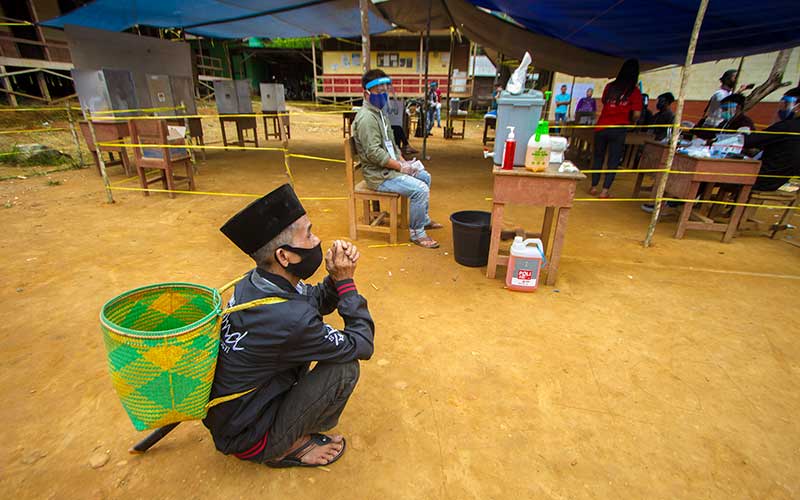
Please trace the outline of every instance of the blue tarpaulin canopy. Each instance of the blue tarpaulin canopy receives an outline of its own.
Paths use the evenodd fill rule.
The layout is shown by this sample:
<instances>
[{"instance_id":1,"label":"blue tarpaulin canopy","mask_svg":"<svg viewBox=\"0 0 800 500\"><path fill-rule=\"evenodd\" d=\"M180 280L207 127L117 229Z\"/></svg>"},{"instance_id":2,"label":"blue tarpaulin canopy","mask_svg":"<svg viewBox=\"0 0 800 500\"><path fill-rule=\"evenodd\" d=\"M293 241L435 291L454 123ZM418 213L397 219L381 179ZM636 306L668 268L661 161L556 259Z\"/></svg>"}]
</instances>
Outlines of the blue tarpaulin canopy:
<instances>
[{"instance_id":1,"label":"blue tarpaulin canopy","mask_svg":"<svg viewBox=\"0 0 800 500\"><path fill-rule=\"evenodd\" d=\"M614 76L625 58L638 57L643 70L672 64L683 65L700 1L695 0L431 0L431 28L438 29L454 26L473 41L487 48L501 52L507 57L521 58L525 51L531 52L535 66L579 76L604 77ZM699 62L757 54L800 45L800 9L798 0L769 0L762 2L735 0L710 0L700 33L694 60ZM375 4L385 17L399 26L416 31L424 30L427 22L427 0L421 0L415 9L408 9L408 0L380 0Z\"/></svg>"},{"instance_id":2,"label":"blue tarpaulin canopy","mask_svg":"<svg viewBox=\"0 0 800 500\"><path fill-rule=\"evenodd\" d=\"M45 26L61 28L68 24L114 31L122 31L138 25L162 28L181 28L192 34L218 38L287 38L320 35L328 35L336 37L355 36L361 34L360 13L357 0L196 0L96 0L65 15L43 22ZM379 33L392 29L392 25L374 13L370 11L369 24L371 33Z\"/></svg>"},{"instance_id":3,"label":"blue tarpaulin canopy","mask_svg":"<svg viewBox=\"0 0 800 500\"><path fill-rule=\"evenodd\" d=\"M654 0L648 1L594 0L523 1L515 0L468 0L473 4L491 11L502 12L530 31L556 38L585 49L624 58L633 57L644 61L666 64L683 64L699 4L698 0ZM800 45L800 2L796 0L711 0L706 11L699 37L694 60L700 62L757 54Z\"/></svg>"}]
</instances>

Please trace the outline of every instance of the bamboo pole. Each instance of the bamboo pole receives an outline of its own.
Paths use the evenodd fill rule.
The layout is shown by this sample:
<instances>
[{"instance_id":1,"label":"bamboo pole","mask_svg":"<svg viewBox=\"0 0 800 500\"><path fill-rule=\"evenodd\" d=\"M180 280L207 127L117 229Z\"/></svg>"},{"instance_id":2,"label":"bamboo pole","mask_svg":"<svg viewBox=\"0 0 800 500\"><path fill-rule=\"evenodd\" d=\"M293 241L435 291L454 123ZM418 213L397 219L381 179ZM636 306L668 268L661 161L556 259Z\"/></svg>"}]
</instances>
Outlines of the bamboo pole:
<instances>
[{"instance_id":1,"label":"bamboo pole","mask_svg":"<svg viewBox=\"0 0 800 500\"><path fill-rule=\"evenodd\" d=\"M369 0L359 0L361 26L362 64L362 75L371 69L370 52L370 42L369 25L368 8Z\"/></svg>"},{"instance_id":2,"label":"bamboo pole","mask_svg":"<svg viewBox=\"0 0 800 500\"><path fill-rule=\"evenodd\" d=\"M69 101L66 106L66 111L68 119L69 126L74 143L76 147L79 166L83 167L83 159L82 150L79 139L71 112Z\"/></svg>"},{"instance_id":3,"label":"bamboo pole","mask_svg":"<svg viewBox=\"0 0 800 500\"><path fill-rule=\"evenodd\" d=\"M318 93L317 83L317 74L316 51L316 42L317 38L315 35L312 39L312 54L313 76L313 81L312 92L314 104L318 106L318 98L317 91Z\"/></svg>"},{"instance_id":4,"label":"bamboo pole","mask_svg":"<svg viewBox=\"0 0 800 500\"><path fill-rule=\"evenodd\" d=\"M100 169L101 176L103 181L107 196L108 203L114 203L113 194L110 186L110 182L107 175L105 163L97 140L95 131L92 120L90 108L89 110L88 106L85 110L85 117L86 115L89 130L92 141L95 146L95 153L96 153Z\"/></svg>"},{"instance_id":5,"label":"bamboo pole","mask_svg":"<svg viewBox=\"0 0 800 500\"><path fill-rule=\"evenodd\" d=\"M655 229L662 207L662 201L669 173L671 169L680 136L680 127L684 105L686 88L702 23L708 4L708 0L701 0L690 40L685 63L681 71L681 81L676 112L672 130L672 136L666 164L666 171L661 176L656 190L655 205L643 245L647 248L651 245Z\"/></svg>"},{"instance_id":6,"label":"bamboo pole","mask_svg":"<svg viewBox=\"0 0 800 500\"><path fill-rule=\"evenodd\" d=\"M427 125L428 115L428 110L429 102L428 98L429 76L430 35L431 16L432 6L432 0L428 0L428 8L426 32L425 43L425 69L423 95L424 96L423 105L423 114L422 118L423 130L423 143L422 156L424 160L428 160L427 151L428 123Z\"/></svg>"},{"instance_id":7,"label":"bamboo pole","mask_svg":"<svg viewBox=\"0 0 800 500\"><path fill-rule=\"evenodd\" d=\"M188 117L184 116L184 142L189 145L192 145L190 130L189 121ZM187 148L188 153L192 167L194 173L198 173L198 170L195 156L192 148ZM185 115L187 114L185 104L183 101L180 101L180 105Z\"/></svg>"},{"instance_id":8,"label":"bamboo pole","mask_svg":"<svg viewBox=\"0 0 800 500\"><path fill-rule=\"evenodd\" d=\"M282 143L284 160L285 171L288 178L290 184L294 187L294 179L291 170L290 165L290 161L289 142L283 122L279 116L278 121L278 125L279 137Z\"/></svg>"}]
</instances>

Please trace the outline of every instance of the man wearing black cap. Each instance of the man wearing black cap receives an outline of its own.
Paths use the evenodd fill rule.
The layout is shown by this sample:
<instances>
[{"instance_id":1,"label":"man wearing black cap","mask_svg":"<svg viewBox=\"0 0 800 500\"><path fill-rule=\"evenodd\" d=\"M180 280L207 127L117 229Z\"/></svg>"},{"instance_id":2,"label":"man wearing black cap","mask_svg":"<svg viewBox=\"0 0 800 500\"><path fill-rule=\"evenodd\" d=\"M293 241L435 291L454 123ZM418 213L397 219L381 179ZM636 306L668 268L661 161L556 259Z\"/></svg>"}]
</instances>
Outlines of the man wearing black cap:
<instances>
[{"instance_id":1,"label":"man wearing black cap","mask_svg":"<svg viewBox=\"0 0 800 500\"><path fill-rule=\"evenodd\" d=\"M235 288L229 306L260 300L263 304L231 313L222 319L219 355L210 398L226 402L210 408L204 423L211 431L217 449L226 454L276 467L329 465L345 452L345 440L340 435L328 436L319 433L335 427L359 376L359 360L369 359L373 352L374 326L364 298L357 292L353 277L359 254L354 245L336 240L324 257L328 276L316 287L301 282L315 273L323 259L320 240L311 231L311 222L290 185L286 184L249 205L224 224L221 231L256 262L256 268L247 273ZM323 322L323 316L337 310L344 321L344 329L339 330ZM308 369L312 361L318 362L312 371Z\"/></svg>"}]
</instances>

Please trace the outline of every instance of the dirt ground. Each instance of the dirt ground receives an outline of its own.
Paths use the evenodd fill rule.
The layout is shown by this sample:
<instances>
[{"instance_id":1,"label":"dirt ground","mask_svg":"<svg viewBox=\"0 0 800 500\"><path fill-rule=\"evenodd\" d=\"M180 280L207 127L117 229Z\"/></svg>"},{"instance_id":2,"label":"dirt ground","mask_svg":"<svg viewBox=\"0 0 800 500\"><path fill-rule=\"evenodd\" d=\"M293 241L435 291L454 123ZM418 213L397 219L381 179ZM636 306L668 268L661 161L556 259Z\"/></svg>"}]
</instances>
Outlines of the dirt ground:
<instances>
[{"instance_id":1,"label":"dirt ground","mask_svg":"<svg viewBox=\"0 0 800 500\"><path fill-rule=\"evenodd\" d=\"M723 245L716 234L689 232L684 240L674 240L675 219L660 223L653 248L641 247L649 218L634 202L577 203L572 212L557 285L528 294L506 291L502 279L487 280L484 268L465 268L454 262L449 214L462 209L490 210L491 178L488 162L481 157L480 123L470 121L465 141L442 141L439 128L431 141L432 215L447 227L432 234L443 243L437 251L410 246L385 247L382 237L363 237L357 241L363 257L355 278L377 324L375 357L362 364L361 380L337 428L349 441L347 454L328 470L273 470L219 454L200 422L184 423L143 457L126 453L138 438L111 386L98 320L101 304L125 290L160 281L189 281L219 287L252 265L217 229L227 218L249 202L249 198L197 195L166 196L116 190L116 204L107 204L100 179L92 168L0 182L0 252L0 326L0 443L0 490L6 498L289 498L317 499L700 498L800 498L800 352L797 298L800 291L800 249L783 241L750 234ZM263 194L285 181L281 153L212 151L200 164L196 182L199 191ZM293 117L292 152L343 158L339 116ZM304 197L346 196L342 165L292 158L297 192ZM347 213L343 200L306 201L305 206L324 245L347 235ZM542 212L511 208L506 225L534 228ZM629 193L631 177L619 176L614 192ZM206 132L211 140L219 128L209 121ZM116 167L111 181L125 180Z\"/></svg>"}]
</instances>

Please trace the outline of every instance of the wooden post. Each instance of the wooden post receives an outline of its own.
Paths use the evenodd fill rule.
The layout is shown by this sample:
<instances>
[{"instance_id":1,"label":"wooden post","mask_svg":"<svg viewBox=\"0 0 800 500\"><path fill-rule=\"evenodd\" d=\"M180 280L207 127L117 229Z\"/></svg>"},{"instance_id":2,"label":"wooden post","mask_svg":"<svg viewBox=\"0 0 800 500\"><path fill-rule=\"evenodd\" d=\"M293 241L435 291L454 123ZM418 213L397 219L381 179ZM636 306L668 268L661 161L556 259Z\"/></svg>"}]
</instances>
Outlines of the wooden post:
<instances>
[{"instance_id":1,"label":"wooden post","mask_svg":"<svg viewBox=\"0 0 800 500\"><path fill-rule=\"evenodd\" d=\"M69 101L67 101L66 107L66 111L68 119L69 126L74 143L76 147L79 166L83 166L83 161L82 150L79 139L71 112Z\"/></svg>"},{"instance_id":2,"label":"wooden post","mask_svg":"<svg viewBox=\"0 0 800 500\"><path fill-rule=\"evenodd\" d=\"M569 117L570 110L571 108L571 104L573 100L576 77L573 74L572 83L570 89L570 98L568 102L568 108L567 113L565 119L565 123L567 122L566 121Z\"/></svg>"},{"instance_id":3,"label":"wooden post","mask_svg":"<svg viewBox=\"0 0 800 500\"><path fill-rule=\"evenodd\" d=\"M183 101L180 101L180 107L183 108L184 115L184 125L185 129L184 134L184 140L186 145L193 145L191 141L191 136L190 131L189 120L187 116L185 104ZM190 158L192 165L193 172L196 173L198 172L195 155L194 154L192 148L187 148L187 152Z\"/></svg>"},{"instance_id":4,"label":"wooden post","mask_svg":"<svg viewBox=\"0 0 800 500\"><path fill-rule=\"evenodd\" d=\"M369 25L368 10L369 0L359 0L361 27L362 51L362 74L363 74L370 70L371 63L370 58L370 40Z\"/></svg>"},{"instance_id":5,"label":"wooden post","mask_svg":"<svg viewBox=\"0 0 800 500\"><path fill-rule=\"evenodd\" d=\"M446 103L446 126L443 133L445 138L452 138L453 128L450 119L450 98L452 81L453 63L454 41L455 40L454 33L454 29L451 25L450 30L450 44L448 70L447 88ZM469 66L472 61L468 61L467 70L467 78L469 75Z\"/></svg>"},{"instance_id":6,"label":"wooden post","mask_svg":"<svg viewBox=\"0 0 800 500\"><path fill-rule=\"evenodd\" d=\"M432 0L428 0L428 8L425 45L425 72L423 94L424 98L423 105L423 114L422 118L423 130L423 146L422 155L424 160L428 160L427 153L427 146L428 126L427 122L428 116L428 105L429 105L427 96L429 84L429 65L430 43L430 32L432 4Z\"/></svg>"},{"instance_id":7,"label":"wooden post","mask_svg":"<svg viewBox=\"0 0 800 500\"><path fill-rule=\"evenodd\" d=\"M86 116L91 138L95 146L95 150L100 168L101 175L106 191L108 203L114 203L113 194L110 186L110 182L107 175L105 163L96 136L94 128L90 109L87 107L85 110L85 116Z\"/></svg>"},{"instance_id":8,"label":"wooden post","mask_svg":"<svg viewBox=\"0 0 800 500\"><path fill-rule=\"evenodd\" d=\"M686 88L701 26L708 4L708 0L701 0L690 41L684 66L682 68L678 100L672 132L672 136L666 162L666 171L660 177L655 196L655 204L651 219L643 245L648 248L651 244L656 225L660 215L663 197L670 169L671 169L680 136L680 127L684 105Z\"/></svg>"},{"instance_id":9,"label":"wooden post","mask_svg":"<svg viewBox=\"0 0 800 500\"><path fill-rule=\"evenodd\" d=\"M47 84L44 74L40 71L36 72L37 80L41 95L45 99L47 103L51 103L51 98Z\"/></svg>"},{"instance_id":10,"label":"wooden post","mask_svg":"<svg viewBox=\"0 0 800 500\"><path fill-rule=\"evenodd\" d=\"M281 141L283 149L284 162L286 174L288 178L291 185L294 186L294 181L290 166L289 146L289 142L287 134L284 126L282 121L279 116L278 123L278 127L279 137Z\"/></svg>"},{"instance_id":11,"label":"wooden post","mask_svg":"<svg viewBox=\"0 0 800 500\"><path fill-rule=\"evenodd\" d=\"M15 96L13 92L13 88L10 79L7 77L2 77L2 84L5 89L9 91L6 94L9 100L9 104L13 107L17 107L18 103ZM5 66L0 66L0 73L4 74L7 72Z\"/></svg>"},{"instance_id":12,"label":"wooden post","mask_svg":"<svg viewBox=\"0 0 800 500\"><path fill-rule=\"evenodd\" d=\"M316 42L317 38L315 35L312 39L312 54L313 76L312 93L315 106L318 105L318 98L317 91L318 93L317 82L317 74L316 51Z\"/></svg>"},{"instance_id":13,"label":"wooden post","mask_svg":"<svg viewBox=\"0 0 800 500\"><path fill-rule=\"evenodd\" d=\"M419 65L417 69L418 73L418 87L422 87L422 73L423 75L422 66L424 63L423 56L424 58L424 34L420 33L419 55L418 57ZM424 90L423 93L424 96Z\"/></svg>"}]
</instances>

